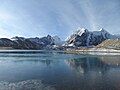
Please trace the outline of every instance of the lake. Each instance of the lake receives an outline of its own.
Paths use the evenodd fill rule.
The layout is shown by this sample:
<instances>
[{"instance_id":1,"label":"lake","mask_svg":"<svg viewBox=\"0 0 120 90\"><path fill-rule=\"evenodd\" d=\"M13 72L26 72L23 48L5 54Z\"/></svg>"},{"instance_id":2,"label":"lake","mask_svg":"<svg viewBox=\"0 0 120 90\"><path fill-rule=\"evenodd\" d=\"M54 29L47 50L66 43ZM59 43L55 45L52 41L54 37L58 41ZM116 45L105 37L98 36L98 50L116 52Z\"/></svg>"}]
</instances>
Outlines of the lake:
<instances>
[{"instance_id":1,"label":"lake","mask_svg":"<svg viewBox=\"0 0 120 90\"><path fill-rule=\"evenodd\" d=\"M63 52L51 51L33 51L22 50L15 51L17 50L13 51L1 51L0 54L0 90L120 90L120 56L118 55L100 55L76 54L67 54Z\"/></svg>"}]
</instances>

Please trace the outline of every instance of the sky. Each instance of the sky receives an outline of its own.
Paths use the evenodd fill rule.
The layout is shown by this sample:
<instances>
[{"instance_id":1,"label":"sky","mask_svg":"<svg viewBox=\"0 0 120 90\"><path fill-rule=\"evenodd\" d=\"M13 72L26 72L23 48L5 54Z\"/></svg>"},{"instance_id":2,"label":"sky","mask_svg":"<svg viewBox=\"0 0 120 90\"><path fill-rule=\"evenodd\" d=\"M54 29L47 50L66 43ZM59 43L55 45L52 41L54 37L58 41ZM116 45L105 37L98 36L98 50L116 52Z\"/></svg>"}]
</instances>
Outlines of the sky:
<instances>
[{"instance_id":1,"label":"sky","mask_svg":"<svg viewBox=\"0 0 120 90\"><path fill-rule=\"evenodd\" d=\"M85 28L91 31L100 30L98 29L103 28L109 32L113 34L120 34L120 0L0 0L0 38L10 38L14 36L31 37L42 37L48 35L48 34L53 36L56 35L63 39L65 39L71 34L79 28Z\"/></svg>"}]
</instances>

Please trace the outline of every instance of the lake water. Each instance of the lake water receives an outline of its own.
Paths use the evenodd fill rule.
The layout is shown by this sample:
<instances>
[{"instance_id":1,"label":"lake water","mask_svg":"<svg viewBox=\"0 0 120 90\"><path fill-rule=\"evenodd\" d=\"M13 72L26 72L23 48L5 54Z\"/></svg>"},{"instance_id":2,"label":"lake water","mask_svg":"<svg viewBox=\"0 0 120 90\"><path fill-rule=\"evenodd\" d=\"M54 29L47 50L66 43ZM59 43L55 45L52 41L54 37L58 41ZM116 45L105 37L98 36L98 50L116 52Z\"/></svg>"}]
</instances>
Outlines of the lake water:
<instances>
[{"instance_id":1,"label":"lake water","mask_svg":"<svg viewBox=\"0 0 120 90\"><path fill-rule=\"evenodd\" d=\"M115 55L117 56L107 55L108 56L102 55L88 55L66 54L62 52L50 51L8 51L2 52L4 51L0 52L0 90L120 90L120 56Z\"/></svg>"}]
</instances>

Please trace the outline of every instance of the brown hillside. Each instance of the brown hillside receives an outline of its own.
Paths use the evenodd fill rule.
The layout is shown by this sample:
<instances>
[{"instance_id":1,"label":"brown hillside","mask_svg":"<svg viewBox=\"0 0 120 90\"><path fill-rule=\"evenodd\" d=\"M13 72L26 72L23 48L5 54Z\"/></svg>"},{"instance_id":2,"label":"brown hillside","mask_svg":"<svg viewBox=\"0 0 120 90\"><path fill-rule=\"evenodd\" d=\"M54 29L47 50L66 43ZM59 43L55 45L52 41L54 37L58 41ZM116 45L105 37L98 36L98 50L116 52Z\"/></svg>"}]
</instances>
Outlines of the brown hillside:
<instances>
[{"instance_id":1,"label":"brown hillside","mask_svg":"<svg viewBox=\"0 0 120 90\"><path fill-rule=\"evenodd\" d=\"M120 51L120 39L109 39L104 41L100 44L96 46L99 48L103 48L112 49L119 49Z\"/></svg>"}]
</instances>

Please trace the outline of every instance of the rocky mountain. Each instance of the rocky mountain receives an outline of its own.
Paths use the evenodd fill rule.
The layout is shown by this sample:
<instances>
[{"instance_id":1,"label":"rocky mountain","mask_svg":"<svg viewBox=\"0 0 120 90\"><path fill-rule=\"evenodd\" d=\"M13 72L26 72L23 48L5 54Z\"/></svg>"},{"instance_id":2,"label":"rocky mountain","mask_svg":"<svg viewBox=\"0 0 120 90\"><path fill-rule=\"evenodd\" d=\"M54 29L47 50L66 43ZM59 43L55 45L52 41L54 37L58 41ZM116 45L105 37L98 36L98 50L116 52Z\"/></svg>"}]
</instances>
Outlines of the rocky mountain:
<instances>
[{"instance_id":1,"label":"rocky mountain","mask_svg":"<svg viewBox=\"0 0 120 90\"><path fill-rule=\"evenodd\" d=\"M54 37L53 37L49 35L45 36L47 37L37 38L39 37L33 38L29 38L19 37L17 36L10 39L5 38L1 38L0 41L0 47L12 47L14 49L50 49L54 48L54 45L56 45L56 46L61 44L61 42L60 38L56 36Z\"/></svg>"},{"instance_id":2,"label":"rocky mountain","mask_svg":"<svg viewBox=\"0 0 120 90\"><path fill-rule=\"evenodd\" d=\"M0 47L10 47L14 46L14 41L9 40L11 39L4 38L0 38Z\"/></svg>"},{"instance_id":3,"label":"rocky mountain","mask_svg":"<svg viewBox=\"0 0 120 90\"><path fill-rule=\"evenodd\" d=\"M58 36L53 36L53 37L49 35L46 36L41 38L37 37L33 38L29 38L19 37L17 36L10 39L4 38L0 38L0 47L10 47L14 49L45 49L64 50L70 48L79 47L77 48L82 47L87 47L96 46L103 42L104 41L110 39L120 39L120 35L113 35L106 31L107 30L101 29L98 31L88 31L87 29L81 28L83 29L79 29L68 38L66 42L62 41Z\"/></svg>"},{"instance_id":4,"label":"rocky mountain","mask_svg":"<svg viewBox=\"0 0 120 90\"><path fill-rule=\"evenodd\" d=\"M16 37L18 36L14 37L10 40L14 42L13 46L11 46L15 49L36 49L40 47L36 47L38 46L33 42L30 41L30 40L23 37Z\"/></svg>"},{"instance_id":5,"label":"rocky mountain","mask_svg":"<svg viewBox=\"0 0 120 90\"><path fill-rule=\"evenodd\" d=\"M119 36L113 35L108 32L105 30L103 28L98 31L88 31L87 29L81 28L83 29L79 29L69 37L64 45L65 46L79 47L83 46L87 46L87 47L91 46L95 46L99 44L108 39L113 39L120 38Z\"/></svg>"},{"instance_id":6,"label":"rocky mountain","mask_svg":"<svg viewBox=\"0 0 120 90\"><path fill-rule=\"evenodd\" d=\"M28 38L28 40L29 40L37 45L38 45L39 48L39 46L43 48L50 47L55 44L53 39L52 36L48 35L46 37L38 38L39 37L33 38Z\"/></svg>"}]
</instances>

